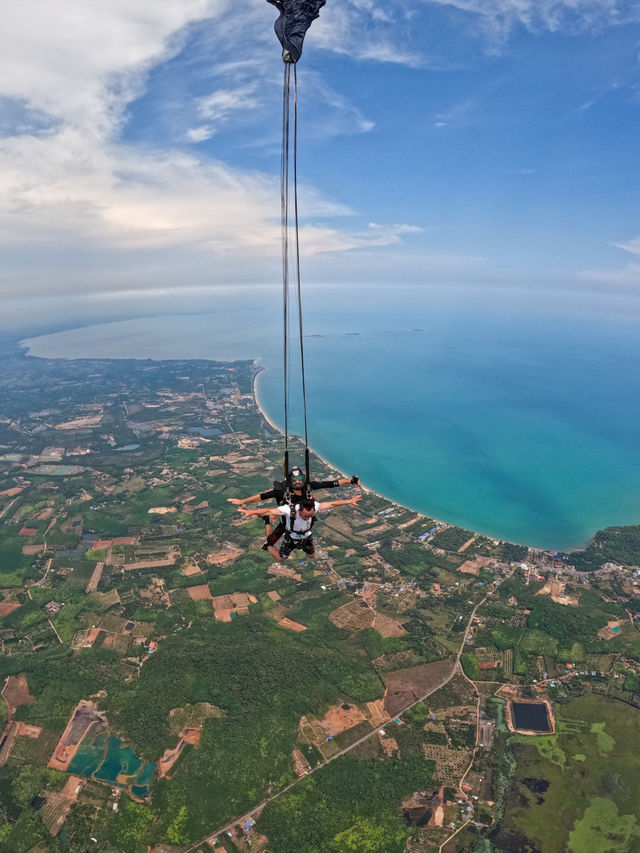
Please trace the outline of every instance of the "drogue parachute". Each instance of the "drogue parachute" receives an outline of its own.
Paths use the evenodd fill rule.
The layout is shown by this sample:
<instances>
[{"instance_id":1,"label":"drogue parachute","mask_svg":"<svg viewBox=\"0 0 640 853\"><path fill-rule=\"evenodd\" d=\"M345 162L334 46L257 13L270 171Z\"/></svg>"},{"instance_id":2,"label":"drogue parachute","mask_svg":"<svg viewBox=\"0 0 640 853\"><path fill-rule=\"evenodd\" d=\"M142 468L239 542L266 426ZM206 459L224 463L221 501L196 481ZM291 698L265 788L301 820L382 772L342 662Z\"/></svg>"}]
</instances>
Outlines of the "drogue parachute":
<instances>
[{"instance_id":1,"label":"drogue parachute","mask_svg":"<svg viewBox=\"0 0 640 853\"><path fill-rule=\"evenodd\" d=\"M279 10L280 14L274 25L275 32L283 48L283 61L295 64L301 56L305 35L311 24L319 15L319 11L325 4L327 0L266 0Z\"/></svg>"}]
</instances>

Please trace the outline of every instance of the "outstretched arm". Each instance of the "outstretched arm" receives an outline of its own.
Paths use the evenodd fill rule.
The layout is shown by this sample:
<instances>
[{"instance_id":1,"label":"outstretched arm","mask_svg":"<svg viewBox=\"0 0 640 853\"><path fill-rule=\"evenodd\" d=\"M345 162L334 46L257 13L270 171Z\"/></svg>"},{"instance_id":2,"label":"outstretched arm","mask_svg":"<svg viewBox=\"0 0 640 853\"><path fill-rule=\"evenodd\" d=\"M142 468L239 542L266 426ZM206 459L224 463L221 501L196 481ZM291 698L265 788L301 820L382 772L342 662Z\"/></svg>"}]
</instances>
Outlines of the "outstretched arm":
<instances>
[{"instance_id":1,"label":"outstretched arm","mask_svg":"<svg viewBox=\"0 0 640 853\"><path fill-rule=\"evenodd\" d=\"M284 514L280 507L270 508L246 509L242 506L238 506L238 511L242 513L246 517L252 516L261 517L277 514Z\"/></svg>"},{"instance_id":2,"label":"outstretched arm","mask_svg":"<svg viewBox=\"0 0 640 853\"><path fill-rule=\"evenodd\" d=\"M323 502L319 503L319 509L322 510L327 509L338 506L345 505L357 505L363 495L359 494L347 500L338 500L327 502Z\"/></svg>"},{"instance_id":3,"label":"outstretched arm","mask_svg":"<svg viewBox=\"0 0 640 853\"><path fill-rule=\"evenodd\" d=\"M276 497L276 489L271 489L266 491L249 497L245 499L229 498L226 500L234 505L244 504L248 502L253 502L263 500L268 500Z\"/></svg>"},{"instance_id":4,"label":"outstretched arm","mask_svg":"<svg viewBox=\"0 0 640 853\"><path fill-rule=\"evenodd\" d=\"M226 500L230 503L234 505L239 505L260 500L262 495L256 494L245 499L229 498Z\"/></svg>"}]
</instances>

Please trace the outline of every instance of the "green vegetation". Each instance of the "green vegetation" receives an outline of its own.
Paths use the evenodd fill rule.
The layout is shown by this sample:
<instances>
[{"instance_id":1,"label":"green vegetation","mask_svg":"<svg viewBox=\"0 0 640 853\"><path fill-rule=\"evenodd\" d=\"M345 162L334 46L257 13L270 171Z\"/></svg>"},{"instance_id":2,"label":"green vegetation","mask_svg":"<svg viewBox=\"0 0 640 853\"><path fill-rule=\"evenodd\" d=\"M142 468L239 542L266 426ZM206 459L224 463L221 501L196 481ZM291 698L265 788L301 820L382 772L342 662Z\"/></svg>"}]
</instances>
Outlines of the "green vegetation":
<instances>
[{"instance_id":1,"label":"green vegetation","mask_svg":"<svg viewBox=\"0 0 640 853\"><path fill-rule=\"evenodd\" d=\"M616 526L607 528L596 533L593 540L585 550L580 552L574 552L568 555L568 561L581 571L593 571L606 562L612 562L624 565L640 565L640 525L632 526Z\"/></svg>"},{"instance_id":2,"label":"green vegetation","mask_svg":"<svg viewBox=\"0 0 640 853\"><path fill-rule=\"evenodd\" d=\"M400 811L401 799L413 791L427 786L432 765L417 757L400 760L376 761L339 759L303 781L291 791L266 806L257 827L266 833L274 850L280 853L343 853L347 851L377 853L401 853L409 833Z\"/></svg>"},{"instance_id":3,"label":"green vegetation","mask_svg":"<svg viewBox=\"0 0 640 853\"><path fill-rule=\"evenodd\" d=\"M517 763L517 771L508 802L502 831L495 838L497 849L502 849L501 839L507 839L510 833L518 833L538 844L545 853L587 853L593 850L626 853L632 849L638 831L637 806L640 789L639 759L635 750L629 748L637 729L637 709L589 693L555 708L558 731L556 735L532 738L512 737ZM524 779L542 780L543 793L535 794L523 783ZM562 820L558 822L558 804L562 804Z\"/></svg>"},{"instance_id":4,"label":"green vegetation","mask_svg":"<svg viewBox=\"0 0 640 853\"><path fill-rule=\"evenodd\" d=\"M595 797L569 836L569 849L575 853L623 853L631 849L630 844L634 838L640 838L640 826L634 814L620 815L616 804L610 800L600 797Z\"/></svg>"}]
</instances>

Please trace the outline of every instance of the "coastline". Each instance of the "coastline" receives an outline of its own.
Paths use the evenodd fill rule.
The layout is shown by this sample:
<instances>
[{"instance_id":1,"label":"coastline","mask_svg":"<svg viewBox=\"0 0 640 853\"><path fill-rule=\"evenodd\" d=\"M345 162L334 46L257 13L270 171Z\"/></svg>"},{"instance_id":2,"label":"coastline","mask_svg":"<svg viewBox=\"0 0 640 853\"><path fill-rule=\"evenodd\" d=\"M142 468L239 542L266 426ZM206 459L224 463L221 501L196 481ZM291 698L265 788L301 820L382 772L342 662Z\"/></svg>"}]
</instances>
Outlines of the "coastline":
<instances>
[{"instance_id":1,"label":"coastline","mask_svg":"<svg viewBox=\"0 0 640 853\"><path fill-rule=\"evenodd\" d=\"M258 392L258 381L260 376L267 368L259 364L254 359L254 365L256 369L256 373L253 380L253 388L252 392L255 405L263 418L272 429L280 435L284 436L282 429L275 424L268 415L260 403ZM433 517L432 515L426 516L422 511L398 502L392 498L379 492L364 486L360 481L360 487L363 491L376 496L391 503L396 506L401 507L422 517L432 519L437 522L449 526L455 526L450 523ZM310 452L330 468L338 473L341 478L351 477L351 474L347 474L325 457L310 447ZM481 535L475 531L471 531L477 535Z\"/></svg>"}]
</instances>

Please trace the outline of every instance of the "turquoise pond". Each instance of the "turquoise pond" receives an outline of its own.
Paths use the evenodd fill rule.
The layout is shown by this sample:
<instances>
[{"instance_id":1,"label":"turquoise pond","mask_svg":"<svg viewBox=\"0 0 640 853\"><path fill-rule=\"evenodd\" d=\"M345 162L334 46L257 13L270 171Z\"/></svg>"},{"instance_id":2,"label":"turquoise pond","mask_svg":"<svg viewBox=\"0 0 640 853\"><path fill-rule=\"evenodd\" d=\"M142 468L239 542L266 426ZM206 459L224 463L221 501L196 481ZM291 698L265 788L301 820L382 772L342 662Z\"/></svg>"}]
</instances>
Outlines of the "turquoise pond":
<instances>
[{"instance_id":1,"label":"turquoise pond","mask_svg":"<svg viewBox=\"0 0 640 853\"><path fill-rule=\"evenodd\" d=\"M115 785L130 787L134 796L143 797L147 795L151 784L155 764L142 762L129 747L124 746L118 738L103 731L93 736L89 735L81 745L68 769L68 773L88 777Z\"/></svg>"}]
</instances>

